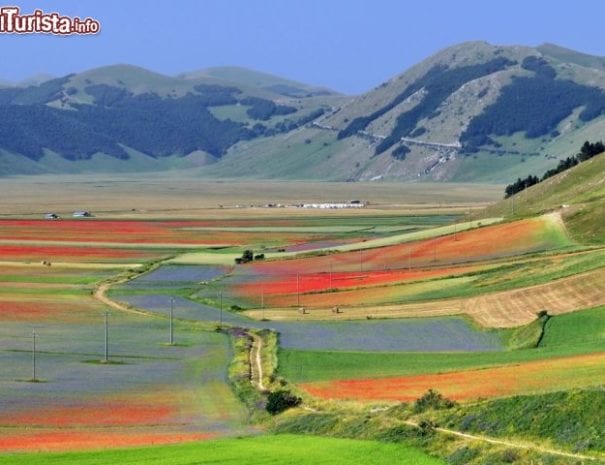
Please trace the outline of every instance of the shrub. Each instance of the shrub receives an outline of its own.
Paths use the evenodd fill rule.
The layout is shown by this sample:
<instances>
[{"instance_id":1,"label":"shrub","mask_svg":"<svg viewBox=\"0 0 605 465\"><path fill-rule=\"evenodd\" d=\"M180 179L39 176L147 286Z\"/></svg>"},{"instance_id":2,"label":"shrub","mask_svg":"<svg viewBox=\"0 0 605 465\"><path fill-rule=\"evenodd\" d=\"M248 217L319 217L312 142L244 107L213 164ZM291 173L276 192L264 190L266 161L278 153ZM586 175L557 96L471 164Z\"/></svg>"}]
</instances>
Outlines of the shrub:
<instances>
[{"instance_id":1,"label":"shrub","mask_svg":"<svg viewBox=\"0 0 605 465\"><path fill-rule=\"evenodd\" d=\"M443 395L433 389L429 389L421 398L417 399L414 405L413 409L414 413L421 413L427 410L432 409L438 410L441 409L447 409L452 408L455 404L455 402L442 396Z\"/></svg>"},{"instance_id":2,"label":"shrub","mask_svg":"<svg viewBox=\"0 0 605 465\"><path fill-rule=\"evenodd\" d=\"M245 250L242 255L241 257L235 258L235 263L238 264L244 264L250 262L254 260L254 255L252 250ZM263 257L264 259L264 254Z\"/></svg>"},{"instance_id":3,"label":"shrub","mask_svg":"<svg viewBox=\"0 0 605 465\"><path fill-rule=\"evenodd\" d=\"M280 390L269 393L267 400L266 409L271 415L276 415L290 408L295 407L301 403L302 399L290 393L290 391L284 390Z\"/></svg>"},{"instance_id":4,"label":"shrub","mask_svg":"<svg viewBox=\"0 0 605 465\"><path fill-rule=\"evenodd\" d=\"M506 449L502 454L502 461L505 463L513 463L519 460L519 455L517 451L510 449Z\"/></svg>"},{"instance_id":5,"label":"shrub","mask_svg":"<svg viewBox=\"0 0 605 465\"><path fill-rule=\"evenodd\" d=\"M469 463L475 458L479 455L479 450L464 446L458 449L450 455L447 459L447 463L451 465L461 465Z\"/></svg>"},{"instance_id":6,"label":"shrub","mask_svg":"<svg viewBox=\"0 0 605 465\"><path fill-rule=\"evenodd\" d=\"M421 420L418 426L418 436L423 437L429 436L433 434L434 434L434 430L436 426L432 421L427 419L422 419L424 420Z\"/></svg>"}]
</instances>

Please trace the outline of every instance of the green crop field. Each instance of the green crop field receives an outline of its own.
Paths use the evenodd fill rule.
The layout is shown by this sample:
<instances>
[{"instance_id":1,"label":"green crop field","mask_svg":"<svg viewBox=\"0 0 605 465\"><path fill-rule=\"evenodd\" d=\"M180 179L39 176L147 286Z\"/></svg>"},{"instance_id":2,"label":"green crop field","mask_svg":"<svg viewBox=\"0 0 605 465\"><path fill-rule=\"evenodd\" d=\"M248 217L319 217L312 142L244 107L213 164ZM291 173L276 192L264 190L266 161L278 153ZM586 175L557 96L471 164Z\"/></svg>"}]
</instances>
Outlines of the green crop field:
<instances>
[{"instance_id":1,"label":"green crop field","mask_svg":"<svg viewBox=\"0 0 605 465\"><path fill-rule=\"evenodd\" d=\"M169 446L95 452L51 454L20 454L0 456L3 465L111 465L119 463L125 465L145 465L151 462L166 465L199 465L244 463L248 465L266 465L284 463L295 465L314 465L322 463L333 465L363 465L379 463L397 465L440 465L446 462L428 456L419 450L405 446L368 441L287 435L258 437L213 441Z\"/></svg>"},{"instance_id":2,"label":"green crop field","mask_svg":"<svg viewBox=\"0 0 605 465\"><path fill-rule=\"evenodd\" d=\"M604 351L605 343L605 306L595 309L572 313L551 318L546 325L544 337L537 348L492 352L456 353L374 353L350 352L308 351L281 349L279 355L279 372L283 377L298 382L321 381L337 379L364 378L426 374L488 367L585 354ZM511 332L503 331L501 337L505 340Z\"/></svg>"}]
</instances>

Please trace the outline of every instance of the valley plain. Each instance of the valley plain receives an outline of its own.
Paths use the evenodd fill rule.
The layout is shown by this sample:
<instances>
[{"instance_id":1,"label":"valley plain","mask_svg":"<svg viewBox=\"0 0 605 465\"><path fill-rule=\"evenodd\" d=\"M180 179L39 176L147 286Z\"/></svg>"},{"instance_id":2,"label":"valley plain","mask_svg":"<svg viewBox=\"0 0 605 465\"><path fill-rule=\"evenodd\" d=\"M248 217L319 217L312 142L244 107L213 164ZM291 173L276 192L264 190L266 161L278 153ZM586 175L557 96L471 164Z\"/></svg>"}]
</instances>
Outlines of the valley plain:
<instances>
[{"instance_id":1,"label":"valley plain","mask_svg":"<svg viewBox=\"0 0 605 465\"><path fill-rule=\"evenodd\" d=\"M574 175L600 186L602 155L521 193L515 211L502 198L503 185L205 181L184 175L50 176L5 179L0 186L0 308L1 328L0 453L5 463L113 463L119 455L134 464L163 456L162 463L225 463L254 455L256 463L273 463L287 451L296 463L481 463L597 463L604 458L601 422L573 402L601 402L605 377L603 326L605 258L601 228L583 219L602 205L599 196L564 195L562 180ZM486 415L495 403L511 402L535 423L529 434L526 425L504 426L471 421L470 415ZM559 440L566 426L542 423L540 404L562 393L571 397L558 407L578 425L575 433ZM264 409L274 393L294 397L293 407L277 415ZM302 203L366 201L365 208L301 208ZM531 195L540 195L542 207L530 212L527 206ZM72 218L72 211L87 210L94 217ZM250 250L250 262L236 264ZM561 195L572 206L561 209ZM43 219L52 212L61 219Z\"/></svg>"}]
</instances>

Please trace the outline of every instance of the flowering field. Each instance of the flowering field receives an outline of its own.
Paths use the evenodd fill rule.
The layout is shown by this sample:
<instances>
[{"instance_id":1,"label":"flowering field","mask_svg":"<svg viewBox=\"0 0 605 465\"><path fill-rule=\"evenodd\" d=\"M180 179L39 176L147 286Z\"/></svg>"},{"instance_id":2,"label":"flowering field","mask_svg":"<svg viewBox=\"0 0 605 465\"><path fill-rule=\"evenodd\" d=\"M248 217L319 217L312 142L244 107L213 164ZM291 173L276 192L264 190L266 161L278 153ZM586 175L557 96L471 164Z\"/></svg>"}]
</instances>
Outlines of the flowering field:
<instances>
[{"instance_id":1,"label":"flowering field","mask_svg":"<svg viewBox=\"0 0 605 465\"><path fill-rule=\"evenodd\" d=\"M301 304L312 307L390 303L411 300L422 300L422 296L431 293L434 289L457 285L461 281L443 282L439 285L429 284L417 284L410 286L410 282L432 280L445 277L453 277L488 268L490 264L459 265L463 263L481 262L558 248L567 245L568 241L559 223L548 216L489 226L452 235L372 249L284 260L269 261L236 268L236 275L243 276L240 284L234 284L233 292L257 306L260 302L261 288L265 304L271 307L287 307Z\"/></svg>"},{"instance_id":2,"label":"flowering field","mask_svg":"<svg viewBox=\"0 0 605 465\"><path fill-rule=\"evenodd\" d=\"M353 243L364 244L406 230L404 224L353 224L304 219L147 221L113 220L0 220L0 329L0 450L61 449L176 442L247 433L246 412L227 382L227 366L233 354L229 339L223 333L199 332L189 321L209 321L276 330L283 351L317 351L382 353L473 355L505 353L501 332L481 330L462 317L386 320L360 315L357 321L260 321L250 319L233 304L254 308L263 318L273 310L294 312L301 305L313 312L343 305L344 315L362 309L408 303L435 304L443 312L472 314L479 322L486 311L501 319L510 317L496 304L506 298L527 313L530 294L507 294L496 302L494 295L459 299L460 311L453 312L437 299L481 283L478 275L497 266L491 261L565 247L569 243L560 225L548 217L489 226L375 248L295 257L296 252ZM349 398L364 400L407 400L431 387L462 401L546 387L546 383L586 384L591 376L602 379L605 355L565 358L471 371L389 378L334 380L303 384L305 390L320 397ZM163 265L111 290L111 298L156 314L150 317L111 310L109 317L109 364L99 362L103 358L105 306L90 296L97 282L115 275L118 269L84 269L93 264L113 266L154 261L188 248L228 244L239 248L211 250L213 254L228 257L224 265L187 266ZM231 256L250 246L257 252L265 244L268 257L283 255L283 260L269 259L235 267ZM601 275L569 284L583 291L581 303L600 292ZM32 328L37 330L37 375L43 382L31 383ZM172 307L176 318L174 326L177 345L168 346L168 313ZM548 300L560 296L552 285L537 294ZM579 367L576 379L569 376L570 366ZM571 288L554 283L568 295ZM38 264L43 260L53 262L51 267ZM74 269L58 264L72 261ZM532 385L532 371L540 374Z\"/></svg>"},{"instance_id":3,"label":"flowering field","mask_svg":"<svg viewBox=\"0 0 605 465\"><path fill-rule=\"evenodd\" d=\"M61 317L36 320L37 344L37 376L43 383L24 382L31 378L32 322L4 322L0 332L0 363L3 368L0 374L0 430L7 432L0 441L0 450L32 449L36 450L147 444L151 441L162 443L227 435L243 430L244 410L226 382L226 368L231 356L230 341L222 334L185 331L185 325L175 324L177 347L166 346L168 331L167 320L152 320L141 316L112 313L109 318L110 364L103 364L104 337L103 312L98 312L81 319L70 321Z\"/></svg>"},{"instance_id":4,"label":"flowering field","mask_svg":"<svg viewBox=\"0 0 605 465\"><path fill-rule=\"evenodd\" d=\"M212 439L217 434L209 433L157 432L150 432L144 428L119 431L111 431L106 428L98 429L90 428L69 430L57 429L24 430L12 428L0 428L0 451L9 452L15 451L22 452L62 451L71 450L93 450L120 447L147 446L151 444L171 444Z\"/></svg>"},{"instance_id":5,"label":"flowering field","mask_svg":"<svg viewBox=\"0 0 605 465\"><path fill-rule=\"evenodd\" d=\"M309 241L317 241L320 248L326 238L348 236L354 232L356 228L335 229L296 227L285 227L280 225L291 225L299 222L285 220L279 221L273 229L262 222L240 221L199 221L195 220L177 221L102 220L90 219L32 220L0 220L0 241L46 241L135 244L144 245L162 244L167 246L204 245L212 246L241 245L283 245L304 248ZM352 242L356 235L344 242ZM336 244L344 243L338 240Z\"/></svg>"},{"instance_id":6,"label":"flowering field","mask_svg":"<svg viewBox=\"0 0 605 465\"><path fill-rule=\"evenodd\" d=\"M164 314L170 309L172 299L175 315L180 318L201 321L220 322L248 327L272 329L280 333L280 347L290 349L316 350L361 351L373 352L390 351L493 351L502 349L502 342L497 334L478 330L462 318L447 318L359 321L326 322L318 321L301 322L257 321L248 319L236 313L225 311L221 312L217 309L179 297L171 297L167 295L139 295L119 295L114 298L138 307Z\"/></svg>"},{"instance_id":7,"label":"flowering field","mask_svg":"<svg viewBox=\"0 0 605 465\"><path fill-rule=\"evenodd\" d=\"M178 346L168 347L168 321L113 311L109 313L109 364L100 363L104 356L104 316L107 308L90 296L95 283L114 275L117 270L75 267L30 265L2 265L0 269L0 422L0 451L25 450L54 450L158 444L211 438L245 430L243 424L244 410L226 382L226 369L231 357L231 345L226 335L189 331L181 322L174 323ZM32 329L36 330L36 377L43 382L32 383ZM213 276L198 271L196 278ZM148 274L147 279L154 280L154 274Z\"/></svg>"},{"instance_id":8,"label":"flowering field","mask_svg":"<svg viewBox=\"0 0 605 465\"><path fill-rule=\"evenodd\" d=\"M562 358L557 358L484 369L435 374L358 380L354 379L302 384L302 388L312 395L325 399L352 399L366 402L385 401L414 401L429 389L436 389L448 398L459 401L471 401L483 398L500 397L548 391L600 385L605 377L605 352Z\"/></svg>"},{"instance_id":9,"label":"flowering field","mask_svg":"<svg viewBox=\"0 0 605 465\"><path fill-rule=\"evenodd\" d=\"M119 287L123 289L150 288L158 287L162 288L179 287L190 287L214 280L226 274L228 269L224 267L210 266L164 265L152 271L141 275Z\"/></svg>"},{"instance_id":10,"label":"flowering field","mask_svg":"<svg viewBox=\"0 0 605 465\"><path fill-rule=\"evenodd\" d=\"M90 320L95 311L100 313L103 309L102 306L93 301L81 300L57 297L50 297L35 298L27 296L2 295L0 302L0 321L4 323L9 322L29 322L32 324L37 324L59 319L66 323L82 323Z\"/></svg>"},{"instance_id":11,"label":"flowering field","mask_svg":"<svg viewBox=\"0 0 605 465\"><path fill-rule=\"evenodd\" d=\"M117 262L128 261L145 261L160 257L162 255L161 251L154 251L138 249L131 249L104 247L76 246L55 246L33 245L4 245L0 244L0 259L8 261L53 261L71 262L86 261Z\"/></svg>"}]
</instances>

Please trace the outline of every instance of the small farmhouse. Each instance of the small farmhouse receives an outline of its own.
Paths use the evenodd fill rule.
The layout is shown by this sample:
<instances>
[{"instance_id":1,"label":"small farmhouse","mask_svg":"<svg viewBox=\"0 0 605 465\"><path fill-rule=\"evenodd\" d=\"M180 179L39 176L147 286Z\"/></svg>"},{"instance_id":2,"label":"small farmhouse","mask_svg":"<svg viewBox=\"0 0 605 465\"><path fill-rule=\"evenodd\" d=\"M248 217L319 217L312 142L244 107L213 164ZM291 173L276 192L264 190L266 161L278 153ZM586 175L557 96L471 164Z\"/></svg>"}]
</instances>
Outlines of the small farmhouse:
<instances>
[{"instance_id":1,"label":"small farmhouse","mask_svg":"<svg viewBox=\"0 0 605 465\"><path fill-rule=\"evenodd\" d=\"M86 211L76 211L71 215L75 218L82 218L93 217L93 216L90 212Z\"/></svg>"}]
</instances>

